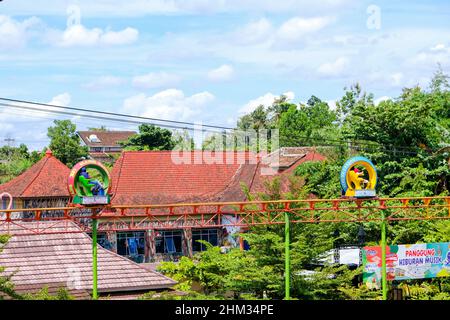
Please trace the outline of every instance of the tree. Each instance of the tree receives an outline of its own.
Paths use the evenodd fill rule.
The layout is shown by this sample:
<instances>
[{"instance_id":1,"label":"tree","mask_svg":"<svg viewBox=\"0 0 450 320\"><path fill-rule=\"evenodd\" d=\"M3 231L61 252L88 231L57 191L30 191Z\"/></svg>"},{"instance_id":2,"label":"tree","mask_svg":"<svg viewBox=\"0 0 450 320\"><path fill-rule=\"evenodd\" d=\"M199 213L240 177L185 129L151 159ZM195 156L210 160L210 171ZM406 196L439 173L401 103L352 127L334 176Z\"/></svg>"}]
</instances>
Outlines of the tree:
<instances>
[{"instance_id":1,"label":"tree","mask_svg":"<svg viewBox=\"0 0 450 320\"><path fill-rule=\"evenodd\" d=\"M238 121L237 125L238 129L245 130L254 129L252 130L267 129L270 127L270 121L268 118L268 111L264 105L260 105L250 113L241 117Z\"/></svg>"},{"instance_id":2,"label":"tree","mask_svg":"<svg viewBox=\"0 0 450 320\"><path fill-rule=\"evenodd\" d=\"M0 148L0 160L2 160L0 163L0 184L7 182L22 173L26 170L31 166L42 158L44 154L37 151L29 152L27 146L22 144L18 147L4 146Z\"/></svg>"},{"instance_id":3,"label":"tree","mask_svg":"<svg viewBox=\"0 0 450 320\"><path fill-rule=\"evenodd\" d=\"M280 132L280 146L290 147L323 144L326 140L335 138L335 132L337 128L336 119L336 113L330 109L327 103L323 102L313 95L309 100L307 104L300 104L298 108L295 104L291 104L287 110L281 114L278 124Z\"/></svg>"},{"instance_id":4,"label":"tree","mask_svg":"<svg viewBox=\"0 0 450 320\"><path fill-rule=\"evenodd\" d=\"M438 64L438 68L435 72L430 82L430 88L431 92L435 93L438 92L448 91L450 88L449 80L450 78L448 75L443 72L441 64Z\"/></svg>"},{"instance_id":5,"label":"tree","mask_svg":"<svg viewBox=\"0 0 450 320\"><path fill-rule=\"evenodd\" d=\"M91 131L95 131L106 132L109 130L105 127L107 126L102 125L99 127L89 127L88 130Z\"/></svg>"},{"instance_id":6,"label":"tree","mask_svg":"<svg viewBox=\"0 0 450 320\"><path fill-rule=\"evenodd\" d=\"M47 135L51 139L49 147L52 151L54 156L69 167L71 167L83 158L88 156L88 150L87 146L80 146L80 139L76 132L76 125L69 120L54 120L54 127L49 127Z\"/></svg>"},{"instance_id":7,"label":"tree","mask_svg":"<svg viewBox=\"0 0 450 320\"><path fill-rule=\"evenodd\" d=\"M166 129L161 128L151 124L143 124L139 126L139 133L136 134L128 138L128 140L120 143L126 150L172 150L175 146L177 141L175 141L173 137L172 132Z\"/></svg>"},{"instance_id":8,"label":"tree","mask_svg":"<svg viewBox=\"0 0 450 320\"><path fill-rule=\"evenodd\" d=\"M12 284L11 279L12 275L4 276L1 275L4 270L4 268L0 266L0 292L14 299L20 299L22 298L19 294L15 292L13 282ZM9 237L5 235L0 235L0 252L9 239ZM2 297L0 294L0 299L1 301Z\"/></svg>"}]
</instances>

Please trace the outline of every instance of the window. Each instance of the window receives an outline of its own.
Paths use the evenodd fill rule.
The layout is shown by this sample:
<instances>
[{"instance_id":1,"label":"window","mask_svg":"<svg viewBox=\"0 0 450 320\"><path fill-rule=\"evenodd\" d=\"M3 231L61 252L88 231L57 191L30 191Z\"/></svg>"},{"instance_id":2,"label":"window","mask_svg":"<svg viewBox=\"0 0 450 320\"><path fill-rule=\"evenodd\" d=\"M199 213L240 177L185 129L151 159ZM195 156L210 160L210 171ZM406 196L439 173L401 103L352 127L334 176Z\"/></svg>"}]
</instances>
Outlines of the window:
<instances>
[{"instance_id":1,"label":"window","mask_svg":"<svg viewBox=\"0 0 450 320\"><path fill-rule=\"evenodd\" d=\"M192 248L194 252L202 251L206 250L206 249L205 245L197 241L198 240L203 240L209 242L211 245L216 246L218 245L218 229L199 229L197 230L193 230L192 233Z\"/></svg>"},{"instance_id":2,"label":"window","mask_svg":"<svg viewBox=\"0 0 450 320\"><path fill-rule=\"evenodd\" d=\"M106 233L98 233L97 236L97 243L104 248L109 250L111 251L115 250L114 249L113 243L110 242ZM88 234L92 239L92 233L88 233Z\"/></svg>"},{"instance_id":3,"label":"window","mask_svg":"<svg viewBox=\"0 0 450 320\"><path fill-rule=\"evenodd\" d=\"M101 140L97 137L98 136L94 134L90 134L88 138L90 142L97 143L101 142Z\"/></svg>"},{"instance_id":4,"label":"window","mask_svg":"<svg viewBox=\"0 0 450 320\"><path fill-rule=\"evenodd\" d=\"M109 250L113 250L113 244L110 242L106 233L99 233L101 234L97 234L97 243L101 245L104 248Z\"/></svg>"},{"instance_id":5,"label":"window","mask_svg":"<svg viewBox=\"0 0 450 320\"><path fill-rule=\"evenodd\" d=\"M102 147L91 147L91 150L94 152L101 152L102 151Z\"/></svg>"},{"instance_id":6,"label":"window","mask_svg":"<svg viewBox=\"0 0 450 320\"><path fill-rule=\"evenodd\" d=\"M140 255L145 255L145 231L138 231L136 232L117 232L117 254L129 257L134 257Z\"/></svg>"},{"instance_id":7,"label":"window","mask_svg":"<svg viewBox=\"0 0 450 320\"><path fill-rule=\"evenodd\" d=\"M169 253L170 254L182 254L182 231L157 231L156 234L155 241L156 253L165 254Z\"/></svg>"}]
</instances>

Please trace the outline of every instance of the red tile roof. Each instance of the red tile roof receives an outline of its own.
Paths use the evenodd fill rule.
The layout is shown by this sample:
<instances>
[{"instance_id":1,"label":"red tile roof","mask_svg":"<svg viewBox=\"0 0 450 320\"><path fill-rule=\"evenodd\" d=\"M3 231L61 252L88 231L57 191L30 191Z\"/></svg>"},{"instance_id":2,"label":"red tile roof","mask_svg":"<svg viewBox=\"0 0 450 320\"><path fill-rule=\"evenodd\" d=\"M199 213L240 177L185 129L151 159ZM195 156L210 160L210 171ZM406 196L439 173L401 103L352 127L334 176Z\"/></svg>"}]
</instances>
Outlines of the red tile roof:
<instances>
[{"instance_id":1,"label":"red tile roof","mask_svg":"<svg viewBox=\"0 0 450 320\"><path fill-rule=\"evenodd\" d=\"M0 234L10 232L16 234L23 232L29 235L12 236L0 254L0 266L5 267L4 276L14 272L12 279L13 283L21 288L33 288L51 283L64 283L69 289L86 290L92 291L92 240L86 233L29 234L29 231L14 225L1 224L0 229ZM151 271L128 259L98 246L98 289L99 293L162 289L169 288L174 285L175 281L156 272ZM80 231L79 227L74 222L62 222L56 225L54 221L42 221L38 222L22 222L24 226L32 229L36 223L40 223L40 228L51 228L52 232L66 230L62 224L68 223L68 231Z\"/></svg>"},{"instance_id":2,"label":"red tile roof","mask_svg":"<svg viewBox=\"0 0 450 320\"><path fill-rule=\"evenodd\" d=\"M296 168L302 163L310 161L322 161L326 160L326 157L318 153L312 148L305 148L283 148L276 152L279 152L279 158L278 163L271 161L273 154L268 156L260 162L261 167L269 169L270 168L280 169L276 175L256 175L251 186L250 191L253 193L264 192L266 188L265 183L272 181L276 177L280 177L280 191L283 193L290 192L289 188L290 184L289 177L294 173Z\"/></svg>"},{"instance_id":3,"label":"red tile roof","mask_svg":"<svg viewBox=\"0 0 450 320\"><path fill-rule=\"evenodd\" d=\"M112 173L112 180L113 204L158 204L184 202L235 201L244 201L246 197L242 190L241 183L249 186L251 192L260 191L264 188L264 181L272 179L273 175L263 175L264 170L269 169L274 170L274 174L287 178L299 164L308 161L320 161L326 159L310 148L303 150L303 154L286 155L280 154L279 163L273 163L274 154L268 156L269 161L264 161L264 157L248 152L217 152L212 155L217 159L230 159L231 155L235 155L233 163L205 163L207 160L197 164L192 161L208 154L198 151L190 152L188 163L178 164L172 161L172 151L136 151L124 152L114 165ZM243 157L252 161L245 163L237 160ZM296 158L288 161L290 165L286 165L286 157Z\"/></svg>"},{"instance_id":4,"label":"red tile roof","mask_svg":"<svg viewBox=\"0 0 450 320\"><path fill-rule=\"evenodd\" d=\"M118 143L120 141L124 141L128 139L127 138L137 133L134 131L78 131L78 134L86 145L90 147L121 147ZM91 142L88 137L93 134L96 135L101 142Z\"/></svg>"},{"instance_id":5,"label":"red tile roof","mask_svg":"<svg viewBox=\"0 0 450 320\"><path fill-rule=\"evenodd\" d=\"M237 153L233 152L213 153L212 157L223 157L224 161L231 158L230 164L206 164L200 160L201 163L195 163L195 159L206 158L207 153L196 151L190 152L188 164L178 164L172 161L172 151L125 151L115 164L112 171L112 191L114 195L112 200L113 204L130 203L138 204L147 203L171 203L191 200L208 199L226 189L233 180L234 176L239 173L240 159L256 159L256 155L246 152Z\"/></svg>"},{"instance_id":6,"label":"red tile roof","mask_svg":"<svg viewBox=\"0 0 450 320\"><path fill-rule=\"evenodd\" d=\"M47 149L46 156L39 161L20 175L8 182L0 185L0 192L8 192L14 197L24 198L33 197L69 197L69 193L67 187L67 179L70 172L70 169L52 155L51 151Z\"/></svg>"}]
</instances>

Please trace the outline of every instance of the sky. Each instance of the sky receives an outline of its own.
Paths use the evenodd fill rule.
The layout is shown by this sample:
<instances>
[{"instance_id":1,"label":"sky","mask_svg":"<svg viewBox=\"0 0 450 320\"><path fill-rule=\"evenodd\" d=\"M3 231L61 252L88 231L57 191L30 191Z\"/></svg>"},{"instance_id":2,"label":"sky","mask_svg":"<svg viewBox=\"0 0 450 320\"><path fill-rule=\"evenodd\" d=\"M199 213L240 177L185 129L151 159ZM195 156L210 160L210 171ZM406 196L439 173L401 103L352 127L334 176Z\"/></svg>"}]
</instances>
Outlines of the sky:
<instances>
[{"instance_id":1,"label":"sky","mask_svg":"<svg viewBox=\"0 0 450 320\"><path fill-rule=\"evenodd\" d=\"M316 1L294 0L215 0L130 0L126 1L100 0L96 1L2 0L0 4L0 97L32 101L157 118L234 127L238 118L261 104L269 105L277 96L284 94L294 103L305 102L312 94L334 106L346 88L357 82L378 100L400 96L402 88L418 85L426 88L439 62L446 73L450 73L450 2L446 0L425 1L380 1L332 0ZM0 106L0 145L7 144L3 139L12 138L16 146L24 142L33 151L48 145L47 130L53 119L65 118L44 112L27 112ZM109 129L122 130L136 129L136 125L71 117L79 129L104 125Z\"/></svg>"}]
</instances>

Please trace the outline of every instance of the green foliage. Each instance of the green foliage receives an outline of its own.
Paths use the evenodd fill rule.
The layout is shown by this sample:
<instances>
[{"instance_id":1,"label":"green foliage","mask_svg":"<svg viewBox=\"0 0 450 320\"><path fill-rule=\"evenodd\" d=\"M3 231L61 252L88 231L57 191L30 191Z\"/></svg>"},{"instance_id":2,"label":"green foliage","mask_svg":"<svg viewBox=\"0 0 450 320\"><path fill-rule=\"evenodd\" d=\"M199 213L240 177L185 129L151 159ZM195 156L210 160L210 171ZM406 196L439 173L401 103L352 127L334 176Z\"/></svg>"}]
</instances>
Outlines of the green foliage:
<instances>
[{"instance_id":1,"label":"green foliage","mask_svg":"<svg viewBox=\"0 0 450 320\"><path fill-rule=\"evenodd\" d=\"M295 104L290 105L289 109L282 113L279 119L278 125L280 129L280 146L298 146L315 145L323 143L325 138L329 139L333 137L328 133L333 130L334 122L337 120L336 113L330 109L327 103L323 102L315 96L313 96L309 99L307 104L300 104L298 108Z\"/></svg>"},{"instance_id":2,"label":"green foliage","mask_svg":"<svg viewBox=\"0 0 450 320\"><path fill-rule=\"evenodd\" d=\"M54 156L69 167L71 167L84 157L87 157L88 153L88 147L80 145L80 139L76 132L76 125L69 120L54 120L54 126L48 128L47 136L51 139L49 147L52 151Z\"/></svg>"},{"instance_id":3,"label":"green foliage","mask_svg":"<svg viewBox=\"0 0 450 320\"><path fill-rule=\"evenodd\" d=\"M57 293L56 295L51 295L48 291L48 287L44 286L43 288L36 293L28 293L23 295L21 299L28 300L74 300L74 299L65 288L60 288Z\"/></svg>"},{"instance_id":4,"label":"green foliage","mask_svg":"<svg viewBox=\"0 0 450 320\"><path fill-rule=\"evenodd\" d=\"M106 126L102 125L99 127L88 127L89 132L90 131L94 131L107 132L108 130Z\"/></svg>"},{"instance_id":5,"label":"green foliage","mask_svg":"<svg viewBox=\"0 0 450 320\"><path fill-rule=\"evenodd\" d=\"M233 249L225 254L220 252L220 248L212 246L206 242L202 242L207 246L207 250L197 254L192 260L184 256L178 263L168 262L164 262L157 270L166 274L179 282L175 289L190 293L191 297L195 297L197 293L193 293L193 287L198 286L201 288L200 294L205 294L216 298L239 297L241 293L246 293L249 295L262 297L264 292L273 292L279 290L279 276L273 273L273 268L268 265L259 265L259 261L253 256L247 252L243 252L237 249Z\"/></svg>"},{"instance_id":6,"label":"green foliage","mask_svg":"<svg viewBox=\"0 0 450 320\"><path fill-rule=\"evenodd\" d=\"M165 129L149 124L143 124L139 126L139 133L132 136L128 138L128 140L120 143L124 148L126 150L134 150L138 151L147 150L172 150L175 146L177 141L175 141L170 130Z\"/></svg>"},{"instance_id":7,"label":"green foliage","mask_svg":"<svg viewBox=\"0 0 450 320\"><path fill-rule=\"evenodd\" d=\"M29 152L27 146L22 144L18 147L14 147L6 146L0 147L0 184L7 182L22 173L31 166L42 158L43 154L36 151Z\"/></svg>"}]
</instances>

